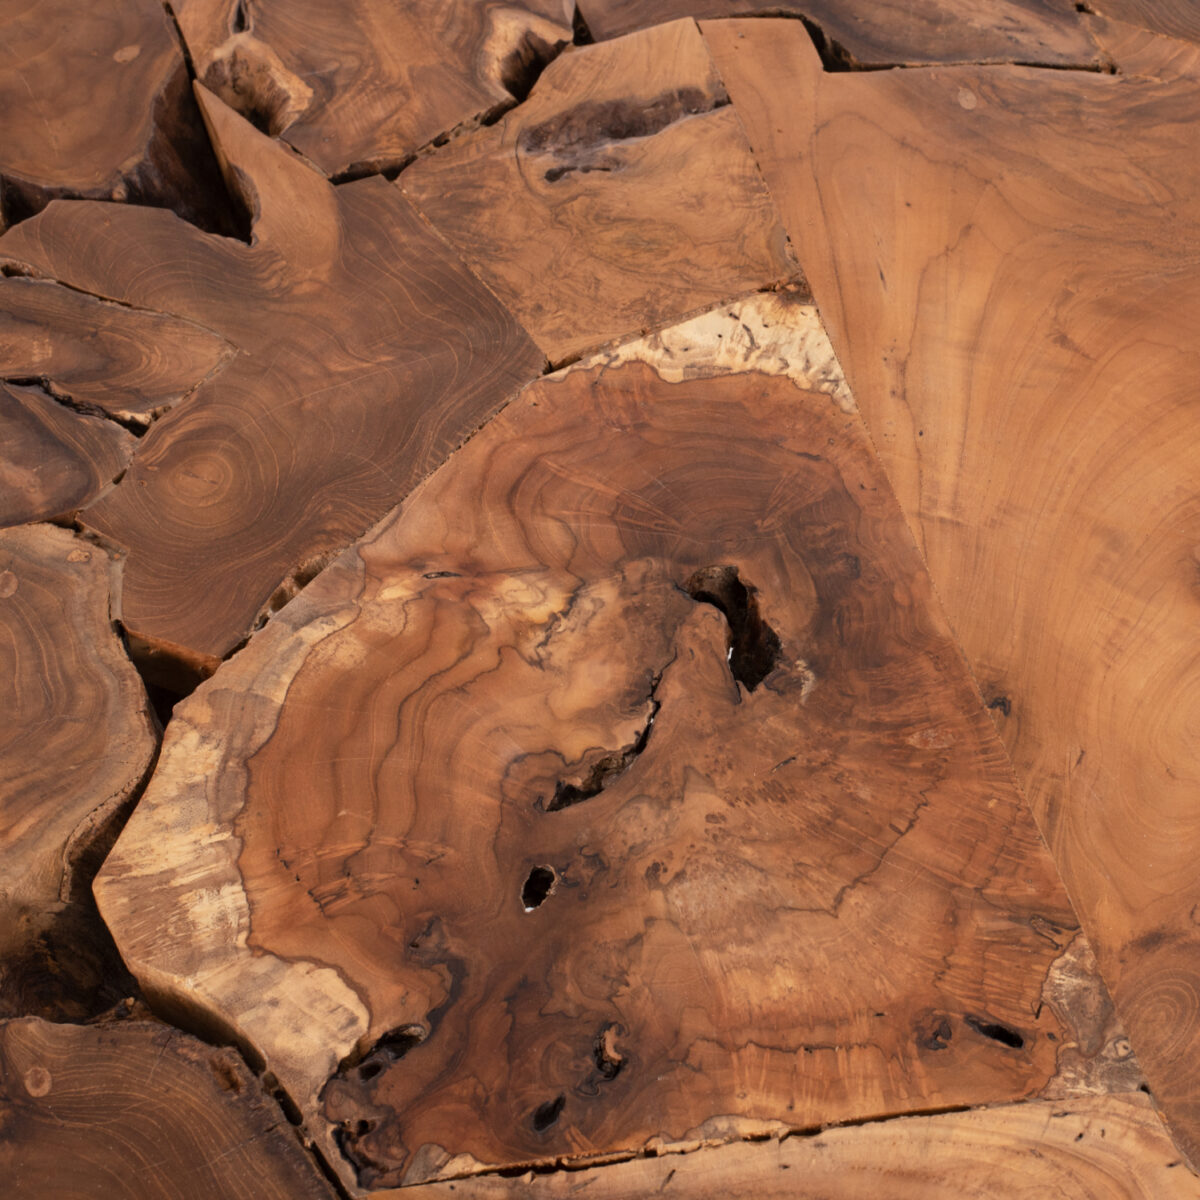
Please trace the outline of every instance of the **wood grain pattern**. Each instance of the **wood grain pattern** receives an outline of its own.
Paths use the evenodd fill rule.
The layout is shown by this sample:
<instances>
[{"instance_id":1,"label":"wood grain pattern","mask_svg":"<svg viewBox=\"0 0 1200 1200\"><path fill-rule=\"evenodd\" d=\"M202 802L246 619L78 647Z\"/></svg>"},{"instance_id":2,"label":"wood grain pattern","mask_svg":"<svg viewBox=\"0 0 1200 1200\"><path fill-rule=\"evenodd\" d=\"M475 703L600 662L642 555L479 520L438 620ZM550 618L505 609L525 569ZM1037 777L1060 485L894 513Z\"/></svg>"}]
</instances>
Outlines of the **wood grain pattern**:
<instances>
[{"instance_id":1,"label":"wood grain pattern","mask_svg":"<svg viewBox=\"0 0 1200 1200\"><path fill-rule=\"evenodd\" d=\"M1200 98L1193 78L1160 83L1134 78L966 68L851 76L824 75L803 35L787 24L746 21L705 29L771 183L893 484L923 544L929 567L1079 910L1144 1070L1185 1152L1200 1158L1200 888L1194 867L1200 847L1195 801L1200 788L1200 668L1195 631L1200 591L1200 500L1197 493L1200 294Z\"/></svg>"},{"instance_id":2,"label":"wood grain pattern","mask_svg":"<svg viewBox=\"0 0 1200 1200\"><path fill-rule=\"evenodd\" d=\"M334 5L322 0L177 0L174 7L201 80L225 101L271 133L282 137L328 174L397 167L430 142L464 124L493 116L525 95L527 78L572 40L570 0L404 0L346 0Z\"/></svg>"},{"instance_id":3,"label":"wood grain pattern","mask_svg":"<svg viewBox=\"0 0 1200 1200\"><path fill-rule=\"evenodd\" d=\"M222 337L192 322L116 304L44 280L0 277L0 379L38 378L44 386L82 407L98 410L132 426L144 426L219 370L235 351Z\"/></svg>"},{"instance_id":4,"label":"wood grain pattern","mask_svg":"<svg viewBox=\"0 0 1200 1200\"><path fill-rule=\"evenodd\" d=\"M550 65L525 103L498 123L413 164L398 181L405 192L519 317L554 363L618 336L637 333L724 298L787 279L797 273L778 219L694 22L681 21L610 43L571 50Z\"/></svg>"},{"instance_id":5,"label":"wood grain pattern","mask_svg":"<svg viewBox=\"0 0 1200 1200\"><path fill-rule=\"evenodd\" d=\"M499 1200L519 1195L525 1200L640 1200L649 1195L692 1200L717 1196L763 1200L878 1200L1047 1200L1196 1200L1200 1195L1200 1179L1182 1162L1145 1095L1098 1096L1071 1103L1031 1102L950 1114L904 1118L861 1127L828 1129L817 1136L729 1146L610 1165L597 1169L504 1179L489 1177L373 1193L371 1200Z\"/></svg>"},{"instance_id":6,"label":"wood grain pattern","mask_svg":"<svg viewBox=\"0 0 1200 1200\"><path fill-rule=\"evenodd\" d=\"M212 1048L159 1023L139 1020L95 1026L56 1025L31 1018L0 1022L0 1168L10 1200L71 1200L103 1196L131 1200L332 1200L334 1193L304 1152L280 1110L262 1095L260 1084L233 1051Z\"/></svg>"},{"instance_id":7,"label":"wood grain pattern","mask_svg":"<svg viewBox=\"0 0 1200 1200\"><path fill-rule=\"evenodd\" d=\"M0 231L38 211L54 197L71 196L165 206L203 227L231 233L234 219L192 95L183 56L162 5L152 0L7 0L0 8L0 111L3 115L3 136L0 140Z\"/></svg>"},{"instance_id":8,"label":"wood grain pattern","mask_svg":"<svg viewBox=\"0 0 1200 1200\"><path fill-rule=\"evenodd\" d=\"M580 0L579 8L594 38L606 39L679 18L708 19L765 15L802 17L818 26L831 58L845 65L915 64L949 62L1027 62L1079 66L1097 65L1100 57L1081 24L1073 0Z\"/></svg>"},{"instance_id":9,"label":"wood grain pattern","mask_svg":"<svg viewBox=\"0 0 1200 1200\"><path fill-rule=\"evenodd\" d=\"M1192 41L1160 36L1137 25L1091 13L1086 18L1087 27L1094 41L1113 62L1120 64L1120 73L1127 77L1136 76L1155 79L1165 82L1185 77L1200 78L1200 35Z\"/></svg>"},{"instance_id":10,"label":"wood grain pattern","mask_svg":"<svg viewBox=\"0 0 1200 1200\"><path fill-rule=\"evenodd\" d=\"M1041 989L1075 935L1071 910L947 628L811 307L768 296L752 325L746 307L644 350L666 358L671 384L632 351L530 386L370 535L333 564L176 711L153 782L95 885L101 909L131 967L157 1003L251 1042L289 1091L352 1185L394 1185L512 1165L593 1158L878 1114L1035 1095L1053 1080L1070 1030ZM689 360L681 348L782 323L797 334L726 370L711 343Z\"/></svg>"},{"instance_id":11,"label":"wood grain pattern","mask_svg":"<svg viewBox=\"0 0 1200 1200\"><path fill-rule=\"evenodd\" d=\"M97 497L128 466L136 442L131 434L111 421L69 410L39 387L14 387L0 382L0 527L67 516Z\"/></svg>"},{"instance_id":12,"label":"wood grain pattern","mask_svg":"<svg viewBox=\"0 0 1200 1200\"><path fill-rule=\"evenodd\" d=\"M1186 41L1200 42L1200 9L1188 0L1097 0L1093 3L1089 0L1087 7L1099 15L1140 27L1155 33Z\"/></svg>"},{"instance_id":13,"label":"wood grain pattern","mask_svg":"<svg viewBox=\"0 0 1200 1200\"><path fill-rule=\"evenodd\" d=\"M198 92L225 170L256 213L252 244L205 234L158 210L80 203L55 205L0 238L0 256L94 294L183 318L218 333L241 353L149 431L123 481L82 517L86 525L127 547L120 615L127 630L151 647L166 647L204 672L247 636L264 609L287 598L294 574L305 578L324 557L362 532L540 368L544 361L513 318L427 227L393 187L378 177L334 188L288 149L272 141L203 90Z\"/></svg>"},{"instance_id":14,"label":"wood grain pattern","mask_svg":"<svg viewBox=\"0 0 1200 1200\"><path fill-rule=\"evenodd\" d=\"M104 553L62 529L41 525L0 531L0 709L6 716L0 724L0 1015L54 1003L55 981L43 979L41 941L58 925L66 925L61 966L63 990L71 991L79 980L94 988L97 947L70 942L79 927L77 908L87 903L88 864L82 865L96 846L111 842L112 829L150 766L157 742L142 683L122 650L109 618L110 564Z\"/></svg>"}]
</instances>

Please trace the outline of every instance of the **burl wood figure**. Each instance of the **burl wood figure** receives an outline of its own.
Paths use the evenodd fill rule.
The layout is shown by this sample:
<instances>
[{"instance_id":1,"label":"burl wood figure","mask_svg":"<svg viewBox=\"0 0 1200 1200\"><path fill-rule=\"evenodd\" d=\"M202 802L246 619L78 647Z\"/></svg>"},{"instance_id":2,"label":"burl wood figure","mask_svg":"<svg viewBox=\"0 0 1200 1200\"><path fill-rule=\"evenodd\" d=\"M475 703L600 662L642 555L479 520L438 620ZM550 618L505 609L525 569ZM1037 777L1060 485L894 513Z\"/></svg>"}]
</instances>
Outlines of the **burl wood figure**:
<instances>
[{"instance_id":1,"label":"burl wood figure","mask_svg":"<svg viewBox=\"0 0 1200 1200\"><path fill-rule=\"evenodd\" d=\"M729 349L750 308L636 346L532 385L364 540L345 553L175 712L155 779L96 882L100 907L125 957L156 1006L246 1045L284 1085L348 1187L386 1187L557 1161L580 1162L893 1113L1036 1096L1050 1085L1071 1034L1042 988L1077 924L942 614L813 310L798 298L765 296L743 356Z\"/></svg>"}]
</instances>

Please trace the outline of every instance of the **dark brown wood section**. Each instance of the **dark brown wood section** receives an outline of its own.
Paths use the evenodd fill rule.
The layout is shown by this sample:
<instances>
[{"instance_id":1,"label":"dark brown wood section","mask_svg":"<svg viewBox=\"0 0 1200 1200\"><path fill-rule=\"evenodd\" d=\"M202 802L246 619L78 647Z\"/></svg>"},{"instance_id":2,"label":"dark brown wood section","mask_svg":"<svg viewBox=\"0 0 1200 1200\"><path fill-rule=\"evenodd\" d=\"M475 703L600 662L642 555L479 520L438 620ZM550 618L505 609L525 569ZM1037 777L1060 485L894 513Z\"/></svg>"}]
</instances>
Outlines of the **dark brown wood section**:
<instances>
[{"instance_id":1,"label":"dark brown wood section","mask_svg":"<svg viewBox=\"0 0 1200 1200\"><path fill-rule=\"evenodd\" d=\"M104 992L106 938L88 927L89 882L152 762L157 742L142 683L122 650L108 617L113 567L104 552L53 526L37 525L0 531L0 707L5 715L0 730L0 1017L25 1012L88 1013L91 992Z\"/></svg>"}]
</instances>

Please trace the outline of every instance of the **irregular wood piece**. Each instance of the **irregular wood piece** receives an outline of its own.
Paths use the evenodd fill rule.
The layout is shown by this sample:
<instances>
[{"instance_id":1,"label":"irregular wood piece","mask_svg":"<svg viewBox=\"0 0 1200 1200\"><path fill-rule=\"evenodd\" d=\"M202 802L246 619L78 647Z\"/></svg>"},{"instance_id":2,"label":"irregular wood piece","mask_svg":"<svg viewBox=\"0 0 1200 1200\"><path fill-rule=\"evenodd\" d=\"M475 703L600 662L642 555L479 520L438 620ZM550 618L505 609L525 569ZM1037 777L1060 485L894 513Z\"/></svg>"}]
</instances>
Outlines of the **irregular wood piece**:
<instances>
[{"instance_id":1,"label":"irregular wood piece","mask_svg":"<svg viewBox=\"0 0 1200 1200\"><path fill-rule=\"evenodd\" d=\"M174 7L202 81L221 98L274 135L281 136L329 174L397 167L423 146L460 125L488 117L524 98L531 76L573 39L571 0L483 0L346 0L333 6L323 0L183 0Z\"/></svg>"},{"instance_id":2,"label":"irregular wood piece","mask_svg":"<svg viewBox=\"0 0 1200 1200\"><path fill-rule=\"evenodd\" d=\"M1152 32L1187 41L1200 42L1200 11L1192 0L1093 0L1089 0L1088 9L1100 15L1143 28Z\"/></svg>"},{"instance_id":3,"label":"irregular wood piece","mask_svg":"<svg viewBox=\"0 0 1200 1200\"><path fill-rule=\"evenodd\" d=\"M0 384L0 527L66 516L96 497L129 463L136 442L132 435L112 421L71 411L41 389Z\"/></svg>"},{"instance_id":4,"label":"irregular wood piece","mask_svg":"<svg viewBox=\"0 0 1200 1200\"><path fill-rule=\"evenodd\" d=\"M31 1018L0 1023L0 1170L5 1180L5 1195L13 1200L58 1200L102 1196L142 1200L332 1200L334 1193L302 1148L279 1108L263 1095L260 1083L232 1050L211 1047L157 1022L133 1021L93 1026L60 1025Z\"/></svg>"},{"instance_id":5,"label":"irregular wood piece","mask_svg":"<svg viewBox=\"0 0 1200 1200\"><path fill-rule=\"evenodd\" d=\"M42 280L0 277L0 378L38 378L79 405L94 407L127 423L143 425L189 393L224 364L234 351L222 337L189 321L115 304Z\"/></svg>"},{"instance_id":6,"label":"irregular wood piece","mask_svg":"<svg viewBox=\"0 0 1200 1200\"><path fill-rule=\"evenodd\" d=\"M175 712L154 781L96 882L101 909L133 971L160 1003L184 1008L249 1041L281 1080L352 1185L391 1185L514 1165L586 1158L913 1109L1033 1096L1053 1077L1068 1030L1042 998L1043 981L1073 930L1071 910L943 619L811 307L793 306L794 354L764 353L758 370L700 371L673 385L644 362L599 363L529 387L366 539L347 552Z\"/></svg>"},{"instance_id":7,"label":"irregular wood piece","mask_svg":"<svg viewBox=\"0 0 1200 1200\"><path fill-rule=\"evenodd\" d=\"M1138 1093L1090 1098L1069 1104L1036 1102L932 1116L909 1117L858 1127L828 1129L816 1136L729 1146L608 1165L588 1170L525 1176L519 1180L489 1177L372 1193L372 1200L506 1200L517 1193L525 1200L585 1197L589 1200L640 1200L648 1196L697 1200L718 1196L779 1200L817 1197L826 1200L980 1200L1044 1200L1198 1200L1200 1181L1180 1159L1147 1097Z\"/></svg>"},{"instance_id":8,"label":"irregular wood piece","mask_svg":"<svg viewBox=\"0 0 1200 1200\"><path fill-rule=\"evenodd\" d=\"M1030 62L1076 66L1099 66L1098 52L1080 23L1073 0L648 0L580 0L578 6L593 37L606 39L679 18L719 18L789 14L816 24L831 61L846 70L860 64L909 65L946 62Z\"/></svg>"},{"instance_id":9,"label":"irregular wood piece","mask_svg":"<svg viewBox=\"0 0 1200 1200\"><path fill-rule=\"evenodd\" d=\"M558 363L619 335L637 332L728 296L780 281L797 273L776 214L694 22L682 21L614 42L570 51L549 66L524 104L500 122L413 164L399 180L405 192L521 319L550 359Z\"/></svg>"},{"instance_id":10,"label":"irregular wood piece","mask_svg":"<svg viewBox=\"0 0 1200 1200\"><path fill-rule=\"evenodd\" d=\"M152 0L10 0L0 8L0 111L3 115L3 137L0 141L0 230L37 212L55 197L74 196L170 207L190 221L221 232L233 232L233 215L192 95L183 55L162 5Z\"/></svg>"},{"instance_id":11,"label":"irregular wood piece","mask_svg":"<svg viewBox=\"0 0 1200 1200\"><path fill-rule=\"evenodd\" d=\"M335 188L286 148L269 140L208 93L198 90L222 162L256 213L252 245L204 234L161 211L78 203L56 205L0 238L0 254L86 291L182 317L215 331L243 353L150 429L122 483L83 515L83 523L128 547L120 615L127 629L148 644L167 647L205 671L248 635L266 605L281 603L322 558L363 532L541 367L545 362L513 318L382 177Z\"/></svg>"},{"instance_id":12,"label":"irregular wood piece","mask_svg":"<svg viewBox=\"0 0 1200 1200\"><path fill-rule=\"evenodd\" d=\"M923 543L929 567L1067 882L1148 1080L1193 1161L1200 1160L1200 885L1196 798L1200 785L1200 655L1195 634L1200 588L1200 499L1195 482L1200 450L1200 346L1200 96L1193 79L1153 85L1139 79L1006 68L826 75L801 32L789 23L746 21L705 27L786 219L893 483Z\"/></svg>"},{"instance_id":13,"label":"irregular wood piece","mask_svg":"<svg viewBox=\"0 0 1200 1200\"><path fill-rule=\"evenodd\" d=\"M82 927L71 910L87 903L88 856L98 844L102 850L149 767L157 743L142 683L120 646L109 617L110 564L103 552L61 529L43 525L0 531L0 710L5 714L0 729L0 1014L51 1004L56 982L46 977L42 940L48 936L60 946L64 940L54 929L64 923L75 933ZM94 985L103 946L67 945L61 957L62 989L79 991L78 983Z\"/></svg>"}]
</instances>

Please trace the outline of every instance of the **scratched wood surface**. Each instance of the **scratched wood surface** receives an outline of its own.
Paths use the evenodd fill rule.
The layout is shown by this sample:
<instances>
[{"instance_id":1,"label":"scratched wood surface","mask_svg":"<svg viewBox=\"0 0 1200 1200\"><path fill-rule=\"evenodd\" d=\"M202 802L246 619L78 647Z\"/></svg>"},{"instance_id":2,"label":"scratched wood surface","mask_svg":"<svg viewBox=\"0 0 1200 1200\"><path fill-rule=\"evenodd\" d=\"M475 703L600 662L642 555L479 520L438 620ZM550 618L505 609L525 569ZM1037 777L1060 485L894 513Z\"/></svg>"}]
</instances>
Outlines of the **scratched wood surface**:
<instances>
[{"instance_id":1,"label":"scratched wood surface","mask_svg":"<svg viewBox=\"0 0 1200 1200\"><path fill-rule=\"evenodd\" d=\"M848 371L886 469L922 543L929 569L1079 910L1152 1088L1188 1152L1200 1149L1200 957L1197 796L1200 785L1200 663L1194 630L1200 589L1200 499L1196 487L1200 300L1200 100L1194 74L1161 78L969 68L835 76L823 72L810 42L789 22L711 22L705 29ZM1170 43L1151 63L1176 62L1179 43Z\"/></svg>"}]
</instances>

